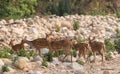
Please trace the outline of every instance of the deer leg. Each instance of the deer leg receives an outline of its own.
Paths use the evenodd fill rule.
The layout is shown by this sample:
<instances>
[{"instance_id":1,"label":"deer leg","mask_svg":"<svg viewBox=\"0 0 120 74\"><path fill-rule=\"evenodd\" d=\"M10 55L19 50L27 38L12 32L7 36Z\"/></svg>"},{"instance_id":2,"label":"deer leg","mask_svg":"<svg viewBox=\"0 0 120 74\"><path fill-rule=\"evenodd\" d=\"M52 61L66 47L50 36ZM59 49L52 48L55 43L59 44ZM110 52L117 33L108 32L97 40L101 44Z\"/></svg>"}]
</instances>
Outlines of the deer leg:
<instances>
[{"instance_id":1,"label":"deer leg","mask_svg":"<svg viewBox=\"0 0 120 74\"><path fill-rule=\"evenodd\" d=\"M66 59L67 53L64 57L62 62L64 62L65 57Z\"/></svg>"},{"instance_id":2,"label":"deer leg","mask_svg":"<svg viewBox=\"0 0 120 74\"><path fill-rule=\"evenodd\" d=\"M70 52L71 54L71 64L72 62L72 52Z\"/></svg>"},{"instance_id":3,"label":"deer leg","mask_svg":"<svg viewBox=\"0 0 120 74\"><path fill-rule=\"evenodd\" d=\"M94 61L96 64L96 52L93 52L94 56Z\"/></svg>"},{"instance_id":4,"label":"deer leg","mask_svg":"<svg viewBox=\"0 0 120 74\"><path fill-rule=\"evenodd\" d=\"M100 54L102 57L102 62L105 62L104 54L105 53L101 51Z\"/></svg>"},{"instance_id":5,"label":"deer leg","mask_svg":"<svg viewBox=\"0 0 120 74\"><path fill-rule=\"evenodd\" d=\"M78 54L78 55L80 59L81 55L80 50Z\"/></svg>"}]
</instances>

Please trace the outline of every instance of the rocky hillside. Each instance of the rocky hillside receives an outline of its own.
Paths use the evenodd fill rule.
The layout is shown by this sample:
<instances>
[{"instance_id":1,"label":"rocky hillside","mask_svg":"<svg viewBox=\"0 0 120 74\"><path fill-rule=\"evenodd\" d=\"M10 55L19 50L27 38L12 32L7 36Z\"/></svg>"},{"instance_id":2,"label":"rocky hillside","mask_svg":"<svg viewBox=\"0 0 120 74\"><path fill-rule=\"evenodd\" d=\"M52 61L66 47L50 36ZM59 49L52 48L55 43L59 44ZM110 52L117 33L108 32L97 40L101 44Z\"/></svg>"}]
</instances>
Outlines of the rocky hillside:
<instances>
[{"instance_id":1,"label":"rocky hillside","mask_svg":"<svg viewBox=\"0 0 120 74\"><path fill-rule=\"evenodd\" d=\"M88 16L80 15L70 15L68 16L64 16L58 17L60 16L55 16L41 17L37 16L33 18L31 18L15 20L12 19L7 21L5 20L1 20L0 23L0 40L6 42L4 43L9 43L10 39L15 39L15 44L20 42L20 40L26 36L28 40L32 40L38 38L42 38L46 37L46 33L48 33L53 32L51 33L55 36L60 36L61 38L68 37L86 39L91 35L92 36L96 36L96 39L103 41L105 38L109 38L114 39L115 37L116 31L114 31L118 28L120 28L120 19L116 18L112 16L94 16L86 15ZM73 24L77 21L79 26L81 26L76 30L74 30Z\"/></svg>"},{"instance_id":2,"label":"rocky hillside","mask_svg":"<svg viewBox=\"0 0 120 74\"><path fill-rule=\"evenodd\" d=\"M20 43L21 39L25 37L26 35L28 40L33 40L39 38L44 38L46 37L46 33L52 33L54 37L58 36L62 39L66 37L74 38L87 39L89 35L94 36L95 36L97 40L102 41L104 41L105 38L115 39L116 35L116 31L115 30L120 28L120 19L114 17L109 15L105 16L95 16L85 15L87 16L82 15L78 15L60 16L62 17L52 15L52 16L41 17L37 16L33 18L22 19L16 20L10 19L12 20L1 20L0 23L0 41L3 45L3 43L8 44L11 39L15 39L14 45L15 44ZM40 56L36 56L33 58L32 56L26 55L24 56L29 56L29 59L26 57L18 55L18 56L4 49L2 50L1 48L0 57L8 57L6 58L0 58L0 74L111 74L111 73L115 74L119 74L120 72L119 61L120 63L120 54L119 54L116 52L110 52L111 56L110 55L111 60L104 62L106 63L101 63L101 56L97 55L97 59L98 63L97 64L91 63L84 63L84 60L80 58L80 59L77 57L73 57L72 61L74 62L72 63L70 63L70 56L67 56L64 63L59 60L65 56L53 57L53 62L44 62L44 58L43 60ZM90 62L91 61L93 61L93 56L89 57ZM49 51L44 49L45 53ZM22 50L22 55L24 55L24 54ZM26 52L25 54L30 54ZM45 67L46 65L47 63L47 67ZM6 53L6 55L3 54ZM4 53L2 52L5 51ZM75 25L76 23L76 27Z\"/></svg>"}]
</instances>

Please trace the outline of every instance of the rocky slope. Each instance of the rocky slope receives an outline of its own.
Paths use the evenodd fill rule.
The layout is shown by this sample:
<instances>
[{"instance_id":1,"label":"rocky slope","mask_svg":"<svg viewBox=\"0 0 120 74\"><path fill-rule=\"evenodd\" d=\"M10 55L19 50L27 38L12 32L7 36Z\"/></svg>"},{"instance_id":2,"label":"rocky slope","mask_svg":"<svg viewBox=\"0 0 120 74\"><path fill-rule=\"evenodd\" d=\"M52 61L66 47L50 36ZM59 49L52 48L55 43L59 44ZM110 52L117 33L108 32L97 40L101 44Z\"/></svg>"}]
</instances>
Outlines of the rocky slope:
<instances>
[{"instance_id":1,"label":"rocky slope","mask_svg":"<svg viewBox=\"0 0 120 74\"><path fill-rule=\"evenodd\" d=\"M41 18L37 16L33 18L24 19L14 20L12 19L7 21L5 20L1 20L0 23L0 40L3 44L3 42L7 44L9 43L10 39L15 39L15 43L13 44L19 43L23 37L24 38L26 35L28 40L34 40L32 39L42 38L46 37L46 33L48 33L52 32L53 36L58 36L62 38L67 37L72 37L79 38L83 39L83 38L87 39L89 35L96 36L96 37L97 40L104 41L105 37L106 38L114 39L115 37L116 32L114 31L118 28L120 28L120 19L112 16L94 16L86 15L88 16L78 15L71 15L62 17L55 16L43 17ZM3 74L45 74L103 74L108 74L112 73L115 74L119 74L120 69L119 65L120 59L120 55L118 54L113 53L113 59L115 60L108 61L104 64L101 65L101 62L97 62L99 63L97 65L93 64L92 63L88 64L81 65L76 62L75 62L77 58L74 58L73 61L74 61L73 63L65 62L63 63L58 60L58 58L54 58L53 61L53 62L48 63L48 68L42 66L42 61L41 57L37 56L36 57L31 59L27 59L26 57L19 57L14 63L13 59L9 59L1 58L0 61L0 70L1 70L3 65L7 64L10 71L8 72L4 72ZM73 28L73 25L74 21L78 21L79 23L80 28L79 29L75 31ZM60 30L61 31L57 32L57 28L59 25ZM98 61L102 61L100 60L101 57L98 56ZM68 62L70 60L69 56L68 58ZM93 59L93 57L90 58Z\"/></svg>"},{"instance_id":2,"label":"rocky slope","mask_svg":"<svg viewBox=\"0 0 120 74\"><path fill-rule=\"evenodd\" d=\"M86 15L88 16L78 15L71 15L63 17L53 16L45 17L41 18L37 16L33 18L24 19L14 20L12 19L7 21L5 20L1 20L0 23L0 39L4 41L5 43L9 43L10 38L15 39L16 42L14 43L19 43L21 39L27 36L28 39L31 40L38 38L46 37L46 33L48 33L52 32L53 35L58 35L62 38L63 37L70 37L83 38L87 39L89 35L95 36L100 40L104 40L104 38L110 38L114 39L115 37L116 32L114 31L118 28L120 28L120 19L116 18L112 16L94 16ZM74 21L78 21L79 23L80 28L79 29L75 31L73 28L73 25ZM56 31L59 26L60 30L59 32L56 32Z\"/></svg>"}]
</instances>

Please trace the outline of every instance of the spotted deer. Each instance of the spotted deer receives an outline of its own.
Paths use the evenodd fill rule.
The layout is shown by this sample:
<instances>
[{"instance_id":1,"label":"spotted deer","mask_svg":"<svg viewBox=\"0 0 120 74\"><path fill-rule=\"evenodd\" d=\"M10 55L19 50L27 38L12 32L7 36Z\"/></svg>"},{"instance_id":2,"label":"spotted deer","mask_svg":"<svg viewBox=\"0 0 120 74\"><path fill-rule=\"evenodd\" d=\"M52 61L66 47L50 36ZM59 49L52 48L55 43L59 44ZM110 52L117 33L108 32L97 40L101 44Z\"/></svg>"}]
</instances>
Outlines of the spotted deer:
<instances>
[{"instance_id":1,"label":"spotted deer","mask_svg":"<svg viewBox=\"0 0 120 74\"><path fill-rule=\"evenodd\" d=\"M105 48L105 44L101 42L95 41L94 42L95 37L91 38L91 36L89 36L88 41L89 39L89 44L93 53L94 57L94 62L96 62L96 53L99 53L102 57L102 62L106 61L105 60L104 56L105 58L105 53L106 49Z\"/></svg>"},{"instance_id":2,"label":"spotted deer","mask_svg":"<svg viewBox=\"0 0 120 74\"><path fill-rule=\"evenodd\" d=\"M24 43L22 39L21 42L22 43L16 44L14 45L13 41L15 41L11 39L10 43L9 41L9 46L11 46L12 50L14 50L17 55L20 49L24 49Z\"/></svg>"},{"instance_id":3,"label":"spotted deer","mask_svg":"<svg viewBox=\"0 0 120 74\"><path fill-rule=\"evenodd\" d=\"M41 53L40 49L43 48L48 48L49 50L49 43L47 39L45 38L38 38L31 41L27 40L26 37L25 37L23 42L28 44L29 45L33 48L35 48L37 54L38 51L39 55L41 55Z\"/></svg>"},{"instance_id":4,"label":"spotted deer","mask_svg":"<svg viewBox=\"0 0 120 74\"><path fill-rule=\"evenodd\" d=\"M79 52L78 55L79 57L83 56L85 60L86 59L87 59L88 56L90 51L89 44L87 43L75 43L77 44L73 44L73 48L77 51Z\"/></svg>"},{"instance_id":5,"label":"spotted deer","mask_svg":"<svg viewBox=\"0 0 120 74\"><path fill-rule=\"evenodd\" d=\"M63 50L65 53L65 55L62 61L65 61L63 60L67 57L66 56L70 54L71 56L71 63L72 61L72 52L69 50L71 49L73 44L73 40L69 38L64 38L66 39L61 40L58 38L57 38L53 40L51 40L53 39L48 37L48 40L50 45L50 49L53 51L58 52L59 50ZM57 39L59 40L56 40Z\"/></svg>"}]
</instances>

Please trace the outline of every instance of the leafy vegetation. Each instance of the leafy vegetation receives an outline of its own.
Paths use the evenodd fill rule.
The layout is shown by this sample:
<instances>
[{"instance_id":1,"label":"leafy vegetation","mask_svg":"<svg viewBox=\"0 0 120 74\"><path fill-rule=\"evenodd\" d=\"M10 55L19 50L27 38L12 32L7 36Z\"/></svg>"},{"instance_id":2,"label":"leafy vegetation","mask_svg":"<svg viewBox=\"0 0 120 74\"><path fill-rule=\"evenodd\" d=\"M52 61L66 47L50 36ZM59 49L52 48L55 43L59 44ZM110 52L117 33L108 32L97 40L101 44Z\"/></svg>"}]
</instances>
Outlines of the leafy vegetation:
<instances>
[{"instance_id":1,"label":"leafy vegetation","mask_svg":"<svg viewBox=\"0 0 120 74\"><path fill-rule=\"evenodd\" d=\"M81 43L87 41L84 39L78 38L76 39L77 43Z\"/></svg>"},{"instance_id":2,"label":"leafy vegetation","mask_svg":"<svg viewBox=\"0 0 120 74\"><path fill-rule=\"evenodd\" d=\"M3 48L1 48L0 51L0 58L10 58L8 59L12 58L13 50L9 49L11 48L5 47Z\"/></svg>"},{"instance_id":3,"label":"leafy vegetation","mask_svg":"<svg viewBox=\"0 0 120 74\"><path fill-rule=\"evenodd\" d=\"M26 58L34 57L36 54L32 51L27 51L23 49L21 49L18 54L18 56L19 56L28 57Z\"/></svg>"},{"instance_id":4,"label":"leafy vegetation","mask_svg":"<svg viewBox=\"0 0 120 74\"><path fill-rule=\"evenodd\" d=\"M46 61L50 62L53 61L52 54L53 53L49 52L48 53L44 55L43 60Z\"/></svg>"},{"instance_id":5,"label":"leafy vegetation","mask_svg":"<svg viewBox=\"0 0 120 74\"><path fill-rule=\"evenodd\" d=\"M110 52L108 52L105 56L106 61L107 60L110 60L112 57Z\"/></svg>"},{"instance_id":6,"label":"leafy vegetation","mask_svg":"<svg viewBox=\"0 0 120 74\"><path fill-rule=\"evenodd\" d=\"M1 0L0 3L1 1L0 6L0 18L6 18L7 19L12 18L16 19L17 18L27 17L32 16L30 15L35 13L35 7L37 4L37 0Z\"/></svg>"},{"instance_id":7,"label":"leafy vegetation","mask_svg":"<svg viewBox=\"0 0 120 74\"><path fill-rule=\"evenodd\" d=\"M120 52L120 39L116 39L114 42L116 51L118 51L119 54Z\"/></svg>"},{"instance_id":8,"label":"leafy vegetation","mask_svg":"<svg viewBox=\"0 0 120 74\"><path fill-rule=\"evenodd\" d=\"M47 61L43 61L42 64L42 66L48 67L48 65Z\"/></svg>"},{"instance_id":9,"label":"leafy vegetation","mask_svg":"<svg viewBox=\"0 0 120 74\"><path fill-rule=\"evenodd\" d=\"M83 61L79 60L80 61L76 61L81 65L84 65L85 63Z\"/></svg>"},{"instance_id":10,"label":"leafy vegetation","mask_svg":"<svg viewBox=\"0 0 120 74\"><path fill-rule=\"evenodd\" d=\"M30 17L30 16L35 14L40 15L44 15L55 14L61 16L68 14L74 14L78 13L79 14L96 15L103 15L111 13L116 13L117 17L120 17L120 10L119 12L118 7L116 7L118 2L116 1L118 0L103 0L105 1L97 0L1 0L0 3L0 19L8 19L12 18L16 19L21 18Z\"/></svg>"},{"instance_id":11,"label":"leafy vegetation","mask_svg":"<svg viewBox=\"0 0 120 74\"><path fill-rule=\"evenodd\" d=\"M116 38L120 38L120 29L117 28L116 31Z\"/></svg>"},{"instance_id":12,"label":"leafy vegetation","mask_svg":"<svg viewBox=\"0 0 120 74\"><path fill-rule=\"evenodd\" d=\"M116 51L118 51L119 54L120 52L120 29L116 29L116 39L114 40L114 44Z\"/></svg>"},{"instance_id":13,"label":"leafy vegetation","mask_svg":"<svg viewBox=\"0 0 120 74\"><path fill-rule=\"evenodd\" d=\"M115 49L114 45L112 41L109 40L111 39L105 39L104 41L106 46L107 52L114 51L115 51Z\"/></svg>"},{"instance_id":14,"label":"leafy vegetation","mask_svg":"<svg viewBox=\"0 0 120 74\"><path fill-rule=\"evenodd\" d=\"M73 26L74 30L78 30L80 28L79 23L79 21L74 21L74 22Z\"/></svg>"},{"instance_id":15,"label":"leafy vegetation","mask_svg":"<svg viewBox=\"0 0 120 74\"><path fill-rule=\"evenodd\" d=\"M59 32L61 28L59 25L54 26L56 27L56 32Z\"/></svg>"},{"instance_id":16,"label":"leafy vegetation","mask_svg":"<svg viewBox=\"0 0 120 74\"><path fill-rule=\"evenodd\" d=\"M9 70L8 66L7 65L3 65L2 68L2 72L8 72Z\"/></svg>"}]
</instances>

